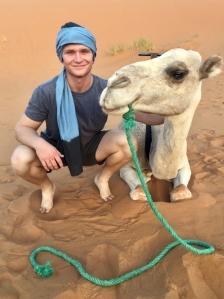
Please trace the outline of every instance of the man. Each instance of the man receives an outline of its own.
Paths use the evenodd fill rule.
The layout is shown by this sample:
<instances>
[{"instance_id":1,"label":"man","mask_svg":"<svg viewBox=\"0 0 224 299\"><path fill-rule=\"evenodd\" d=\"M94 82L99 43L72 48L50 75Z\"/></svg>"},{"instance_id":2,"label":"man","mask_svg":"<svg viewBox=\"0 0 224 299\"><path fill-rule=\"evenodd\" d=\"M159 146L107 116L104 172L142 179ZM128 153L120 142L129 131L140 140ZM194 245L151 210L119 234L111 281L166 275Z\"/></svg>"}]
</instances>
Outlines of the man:
<instances>
[{"instance_id":1,"label":"man","mask_svg":"<svg viewBox=\"0 0 224 299\"><path fill-rule=\"evenodd\" d=\"M22 144L15 149L11 159L12 166L16 174L25 180L38 186L42 192L41 213L47 213L52 209L55 186L46 173L68 166L72 176L79 175L82 171L82 167L97 164L103 164L102 169L95 179L95 183L99 190L101 198L106 201L113 199L108 183L111 176L131 159L131 154L126 137L125 132L118 130L102 131L108 117L103 113L99 104L99 98L102 91L106 86L107 81L96 76L91 73L97 51L95 39L91 32L80 25L70 22L61 27L56 40L56 50L59 59L64 66L60 75L36 88L24 113L15 128L15 138ZM155 115L147 115L137 111L135 120L151 124L159 124L163 122L163 118ZM37 130L45 120L47 129L39 136ZM136 139L132 137L135 148L137 149Z\"/></svg>"}]
</instances>

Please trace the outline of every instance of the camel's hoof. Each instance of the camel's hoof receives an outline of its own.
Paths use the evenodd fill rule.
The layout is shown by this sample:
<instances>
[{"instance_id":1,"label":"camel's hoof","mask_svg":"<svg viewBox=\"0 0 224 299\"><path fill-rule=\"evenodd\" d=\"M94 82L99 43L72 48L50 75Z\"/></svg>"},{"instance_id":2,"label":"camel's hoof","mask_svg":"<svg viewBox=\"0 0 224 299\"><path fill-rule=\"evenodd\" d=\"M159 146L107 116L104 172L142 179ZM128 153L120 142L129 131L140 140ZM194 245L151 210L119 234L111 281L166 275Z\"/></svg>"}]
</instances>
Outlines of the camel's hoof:
<instances>
[{"instance_id":1,"label":"camel's hoof","mask_svg":"<svg viewBox=\"0 0 224 299\"><path fill-rule=\"evenodd\" d=\"M146 170L142 170L142 173L145 179L145 182L147 182L151 180L152 175L152 171Z\"/></svg>"},{"instance_id":2,"label":"camel's hoof","mask_svg":"<svg viewBox=\"0 0 224 299\"><path fill-rule=\"evenodd\" d=\"M147 200L146 194L145 193L142 187L143 186L137 186L135 189L130 192L130 198L131 196L132 200L145 201Z\"/></svg>"},{"instance_id":3,"label":"camel's hoof","mask_svg":"<svg viewBox=\"0 0 224 299\"><path fill-rule=\"evenodd\" d=\"M192 193L190 191L185 185L182 184L178 186L171 192L170 196L171 202L175 202L180 200L192 198Z\"/></svg>"}]
</instances>

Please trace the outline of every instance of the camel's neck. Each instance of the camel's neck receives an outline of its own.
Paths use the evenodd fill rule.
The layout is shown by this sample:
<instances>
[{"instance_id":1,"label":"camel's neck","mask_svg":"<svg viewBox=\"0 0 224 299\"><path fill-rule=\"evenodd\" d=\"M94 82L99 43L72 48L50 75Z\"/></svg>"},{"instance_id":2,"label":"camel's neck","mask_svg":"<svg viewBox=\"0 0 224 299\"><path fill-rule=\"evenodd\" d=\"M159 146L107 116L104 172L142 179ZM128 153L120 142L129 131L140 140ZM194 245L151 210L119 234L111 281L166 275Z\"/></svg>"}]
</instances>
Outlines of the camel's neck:
<instances>
[{"instance_id":1,"label":"camel's neck","mask_svg":"<svg viewBox=\"0 0 224 299\"><path fill-rule=\"evenodd\" d=\"M187 137L192 121L195 110L199 101L197 101L183 113L179 115L172 116L166 117L163 128L158 137L156 148L153 157L152 161L149 162L152 166L153 172L157 178L164 179L170 179L176 177L178 170L184 165L181 165L187 150L187 145L186 141Z\"/></svg>"},{"instance_id":2,"label":"camel's neck","mask_svg":"<svg viewBox=\"0 0 224 299\"><path fill-rule=\"evenodd\" d=\"M165 149L167 153L171 153L171 154L175 151L176 153L183 148L190 128L193 116L193 114L184 112L186 113L180 114L182 115L170 116L165 118L163 130L162 129L161 134L159 137L159 149L157 147L157 150L159 150L163 148Z\"/></svg>"}]
</instances>

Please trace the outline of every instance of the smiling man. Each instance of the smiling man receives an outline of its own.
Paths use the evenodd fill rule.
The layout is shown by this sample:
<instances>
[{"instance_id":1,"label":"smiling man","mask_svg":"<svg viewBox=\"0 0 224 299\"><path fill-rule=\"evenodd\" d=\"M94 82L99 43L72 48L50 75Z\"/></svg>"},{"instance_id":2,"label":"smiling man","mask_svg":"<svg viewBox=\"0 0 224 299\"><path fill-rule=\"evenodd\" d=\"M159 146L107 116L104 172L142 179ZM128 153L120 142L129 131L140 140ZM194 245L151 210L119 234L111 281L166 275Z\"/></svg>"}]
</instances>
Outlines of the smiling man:
<instances>
[{"instance_id":1,"label":"smiling man","mask_svg":"<svg viewBox=\"0 0 224 299\"><path fill-rule=\"evenodd\" d=\"M53 199L56 187L46 174L67 165L72 176L76 176L82 173L84 166L90 166L96 164L103 164L100 172L95 178L95 183L99 190L101 198L106 201L113 199L109 186L109 178L131 159L131 154L124 131L116 130L107 131L103 130L107 118L99 104L100 95L107 84L107 81L91 73L97 51L95 38L89 30L77 24L70 22L61 27L56 40L56 51L59 59L64 66L62 72L54 78L42 84L35 89L24 113L15 127L15 137L22 144L16 148L11 159L12 166L16 174L25 180L38 186L42 192L42 200L40 209L41 213L48 213L53 205ZM46 128L39 136L37 130L45 120ZM141 114L137 113L137 120L141 120ZM154 124L162 123L159 117ZM136 140L133 136L133 142L137 150Z\"/></svg>"}]
</instances>

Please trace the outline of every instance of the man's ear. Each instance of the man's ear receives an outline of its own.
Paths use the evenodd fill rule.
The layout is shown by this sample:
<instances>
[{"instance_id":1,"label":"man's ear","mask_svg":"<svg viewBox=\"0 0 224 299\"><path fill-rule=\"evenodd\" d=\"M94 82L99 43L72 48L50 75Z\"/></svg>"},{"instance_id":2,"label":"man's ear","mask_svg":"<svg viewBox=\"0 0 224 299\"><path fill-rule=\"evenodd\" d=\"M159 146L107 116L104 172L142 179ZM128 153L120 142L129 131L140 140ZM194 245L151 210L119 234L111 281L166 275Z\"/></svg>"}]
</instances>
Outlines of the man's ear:
<instances>
[{"instance_id":1,"label":"man's ear","mask_svg":"<svg viewBox=\"0 0 224 299\"><path fill-rule=\"evenodd\" d=\"M91 49L93 56L93 62L95 62L96 55L95 54Z\"/></svg>"},{"instance_id":2,"label":"man's ear","mask_svg":"<svg viewBox=\"0 0 224 299\"><path fill-rule=\"evenodd\" d=\"M63 47L62 45L61 54L61 61L63 64L63 53L65 45Z\"/></svg>"},{"instance_id":3,"label":"man's ear","mask_svg":"<svg viewBox=\"0 0 224 299\"><path fill-rule=\"evenodd\" d=\"M222 57L217 55L212 55L214 56L211 56L203 62L200 68L199 72L199 76L200 80L210 77L213 77L219 74L221 71L223 65L223 61Z\"/></svg>"}]
</instances>

